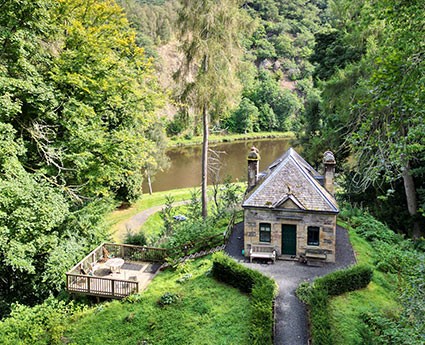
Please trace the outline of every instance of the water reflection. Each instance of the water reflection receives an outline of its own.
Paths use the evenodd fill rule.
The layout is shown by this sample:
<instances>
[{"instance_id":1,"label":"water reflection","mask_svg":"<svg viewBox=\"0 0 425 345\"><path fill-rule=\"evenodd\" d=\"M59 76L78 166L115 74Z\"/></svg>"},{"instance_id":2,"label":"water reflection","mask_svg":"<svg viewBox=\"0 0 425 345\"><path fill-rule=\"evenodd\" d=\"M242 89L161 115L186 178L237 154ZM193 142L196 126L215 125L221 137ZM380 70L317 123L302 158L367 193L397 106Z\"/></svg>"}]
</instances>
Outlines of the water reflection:
<instances>
[{"instance_id":1,"label":"water reflection","mask_svg":"<svg viewBox=\"0 0 425 345\"><path fill-rule=\"evenodd\" d=\"M247 177L247 164L246 157L251 147L255 146L259 149L261 157L260 166L260 171L263 170L286 151L290 145L289 139L265 139L261 140L255 140L217 144L209 147L220 154L221 165L219 173L222 181L227 176L231 176L233 181L238 180L245 181ZM180 188L193 187L199 187L201 183L201 157L202 153L201 146L179 147L166 152L170 159L170 167L166 171L158 173L154 178L152 184L152 188L154 192L163 191ZM148 187L145 182L142 189L147 193Z\"/></svg>"}]
</instances>

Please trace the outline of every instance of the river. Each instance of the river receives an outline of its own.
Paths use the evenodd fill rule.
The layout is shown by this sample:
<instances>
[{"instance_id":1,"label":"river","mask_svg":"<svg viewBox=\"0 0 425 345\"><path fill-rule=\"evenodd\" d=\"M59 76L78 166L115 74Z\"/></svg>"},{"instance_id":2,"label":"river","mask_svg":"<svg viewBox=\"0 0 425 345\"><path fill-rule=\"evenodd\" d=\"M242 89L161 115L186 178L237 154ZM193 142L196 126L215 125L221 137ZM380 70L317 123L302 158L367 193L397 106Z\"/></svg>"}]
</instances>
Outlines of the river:
<instances>
[{"instance_id":1,"label":"river","mask_svg":"<svg viewBox=\"0 0 425 345\"><path fill-rule=\"evenodd\" d=\"M265 169L276 159L282 155L290 146L290 139L273 138L275 139L260 139L256 140L240 141L210 145L210 149L219 153L219 159L220 163L219 176L221 182L227 176L231 177L233 181L246 181L247 177L247 162L246 157L253 145L259 149L261 158L260 163L260 171ZM167 152L170 162L170 166L165 172L158 172L152 180L152 188L154 192L190 187L200 187L201 183L201 157L202 153L201 146L187 146L172 149ZM145 193L149 191L147 181L143 185L143 190ZM209 181L213 174L209 172Z\"/></svg>"}]
</instances>

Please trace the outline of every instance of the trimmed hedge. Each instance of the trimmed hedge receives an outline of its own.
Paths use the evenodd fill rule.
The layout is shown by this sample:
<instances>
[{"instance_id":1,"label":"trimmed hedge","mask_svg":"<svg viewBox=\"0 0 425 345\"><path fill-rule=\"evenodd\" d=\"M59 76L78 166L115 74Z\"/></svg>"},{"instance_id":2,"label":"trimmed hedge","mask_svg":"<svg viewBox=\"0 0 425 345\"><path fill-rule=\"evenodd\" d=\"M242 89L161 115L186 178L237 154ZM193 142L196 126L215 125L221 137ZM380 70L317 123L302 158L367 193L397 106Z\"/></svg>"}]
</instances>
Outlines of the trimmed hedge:
<instances>
[{"instance_id":1,"label":"trimmed hedge","mask_svg":"<svg viewBox=\"0 0 425 345\"><path fill-rule=\"evenodd\" d=\"M335 296L340 295L347 292L353 291L364 288L368 285L372 278L373 270L369 266L363 265L356 265L349 268L331 273L323 277L316 279L314 283L315 287L321 289L325 290L330 296Z\"/></svg>"},{"instance_id":2,"label":"trimmed hedge","mask_svg":"<svg viewBox=\"0 0 425 345\"><path fill-rule=\"evenodd\" d=\"M340 295L344 293L364 288L368 285L372 278L373 271L370 267L363 265L357 265L349 268L331 273L323 277L316 279L309 289L305 284L300 286L300 296L308 305L309 309L311 336L313 345L331 345L334 343L332 337L330 322L330 315L328 305L329 297Z\"/></svg>"},{"instance_id":3,"label":"trimmed hedge","mask_svg":"<svg viewBox=\"0 0 425 345\"><path fill-rule=\"evenodd\" d=\"M250 336L251 344L265 345L269 345L273 344L273 323L274 319L273 310L273 302L276 296L277 290L275 282L270 278L263 275L257 271L252 270L236 262L228 256L221 252L213 254L213 259L212 276L216 279L239 289L240 291L251 294L251 303L252 307Z\"/></svg>"},{"instance_id":4,"label":"trimmed hedge","mask_svg":"<svg viewBox=\"0 0 425 345\"><path fill-rule=\"evenodd\" d=\"M312 342L313 345L333 345L333 340L331 331L330 318L329 307L328 309L329 301L329 296L324 290L320 289L314 289L311 295L309 305L310 323L310 327Z\"/></svg>"}]
</instances>

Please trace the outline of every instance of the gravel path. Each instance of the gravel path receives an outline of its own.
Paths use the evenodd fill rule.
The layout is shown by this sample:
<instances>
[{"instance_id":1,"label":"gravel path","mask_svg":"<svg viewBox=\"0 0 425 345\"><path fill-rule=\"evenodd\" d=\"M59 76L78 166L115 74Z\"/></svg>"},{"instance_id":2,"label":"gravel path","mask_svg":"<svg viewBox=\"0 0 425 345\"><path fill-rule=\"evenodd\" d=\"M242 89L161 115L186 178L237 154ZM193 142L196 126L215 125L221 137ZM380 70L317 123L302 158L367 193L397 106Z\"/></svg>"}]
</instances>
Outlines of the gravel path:
<instances>
[{"instance_id":1,"label":"gravel path","mask_svg":"<svg viewBox=\"0 0 425 345\"><path fill-rule=\"evenodd\" d=\"M298 285L304 281L311 281L315 278L331 272L351 265L355 263L355 258L351 244L350 244L347 231L343 228L337 226L336 253L336 262L324 264L320 267L310 266L293 261L278 261L274 264L249 263L241 254L243 247L243 223L238 223L235 228L226 247L226 252L238 261L251 268L259 271L275 279L279 287L279 293L276 300L275 339L275 345L304 345L308 344L308 323L306 309L303 303L301 303L295 295L295 291Z\"/></svg>"}]
</instances>

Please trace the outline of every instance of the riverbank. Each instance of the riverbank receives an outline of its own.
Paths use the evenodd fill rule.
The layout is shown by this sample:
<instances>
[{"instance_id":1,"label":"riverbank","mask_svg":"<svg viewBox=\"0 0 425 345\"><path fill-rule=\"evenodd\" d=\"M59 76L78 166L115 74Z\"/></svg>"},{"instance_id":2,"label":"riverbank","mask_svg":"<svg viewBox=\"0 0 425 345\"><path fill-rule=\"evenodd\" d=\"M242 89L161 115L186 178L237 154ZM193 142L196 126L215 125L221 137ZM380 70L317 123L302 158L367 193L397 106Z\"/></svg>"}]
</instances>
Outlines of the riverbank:
<instances>
[{"instance_id":1,"label":"riverbank","mask_svg":"<svg viewBox=\"0 0 425 345\"><path fill-rule=\"evenodd\" d=\"M295 139L295 132L253 132L255 133L238 134L238 133L225 135L221 134L210 134L209 139L209 143L212 144L229 142L250 140L255 139L267 139L276 138L291 139ZM167 145L168 148L173 148L177 147L198 145L202 144L202 136L195 136L190 138L180 137L170 138Z\"/></svg>"}]
</instances>

